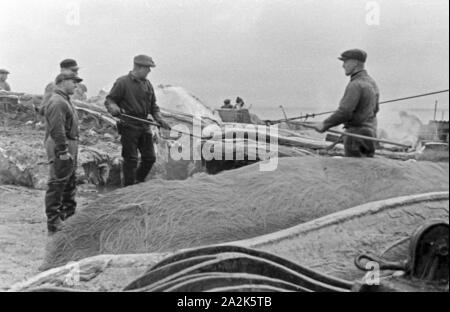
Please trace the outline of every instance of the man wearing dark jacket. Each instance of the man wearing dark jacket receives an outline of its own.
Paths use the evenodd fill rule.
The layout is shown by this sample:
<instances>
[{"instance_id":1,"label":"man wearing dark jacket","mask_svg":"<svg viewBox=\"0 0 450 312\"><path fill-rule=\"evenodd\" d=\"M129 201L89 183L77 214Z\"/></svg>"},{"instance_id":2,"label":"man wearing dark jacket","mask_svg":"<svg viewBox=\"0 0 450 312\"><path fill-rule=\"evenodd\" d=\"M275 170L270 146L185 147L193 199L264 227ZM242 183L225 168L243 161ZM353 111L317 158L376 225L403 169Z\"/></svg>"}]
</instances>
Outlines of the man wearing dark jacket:
<instances>
[{"instance_id":1,"label":"man wearing dark jacket","mask_svg":"<svg viewBox=\"0 0 450 312\"><path fill-rule=\"evenodd\" d=\"M60 230L64 220L75 213L76 205L75 197L76 189L76 178L75 174L77 165L79 126L77 112L70 100L70 95L73 94L78 83L83 80L73 73L60 73L55 80L55 89L48 101L45 116L46 131L45 136L45 145L49 162L49 176L48 187L45 198L47 221L48 230L50 234Z\"/></svg>"},{"instance_id":2,"label":"man wearing dark jacket","mask_svg":"<svg viewBox=\"0 0 450 312\"><path fill-rule=\"evenodd\" d=\"M105 105L109 113L116 117L120 117L120 121L117 125L118 130L121 137L123 164L124 187L130 185L137 183L144 182L147 176L156 160L151 130L149 125L131 118L121 115L124 114L143 119L151 117L164 128L170 129L170 126L163 119L160 114L160 110L156 102L155 92L151 83L146 78L155 65L151 57L144 55L139 55L134 58L134 66L132 71L128 74L117 79L105 101ZM138 168L138 149L141 155L141 160Z\"/></svg>"},{"instance_id":3,"label":"man wearing dark jacket","mask_svg":"<svg viewBox=\"0 0 450 312\"><path fill-rule=\"evenodd\" d=\"M340 102L338 110L323 122L316 123L315 128L318 132L324 132L331 128L343 123L347 133L352 133L375 138L377 133L377 120L376 116L379 110L379 90L376 83L368 74L364 67L367 56L366 52L358 49L353 49L343 52L339 58L343 63L343 67L346 75L351 77L349 83L346 88L344 95ZM373 157L375 152L375 142L368 140L347 136L344 136L345 157Z\"/></svg>"}]
</instances>

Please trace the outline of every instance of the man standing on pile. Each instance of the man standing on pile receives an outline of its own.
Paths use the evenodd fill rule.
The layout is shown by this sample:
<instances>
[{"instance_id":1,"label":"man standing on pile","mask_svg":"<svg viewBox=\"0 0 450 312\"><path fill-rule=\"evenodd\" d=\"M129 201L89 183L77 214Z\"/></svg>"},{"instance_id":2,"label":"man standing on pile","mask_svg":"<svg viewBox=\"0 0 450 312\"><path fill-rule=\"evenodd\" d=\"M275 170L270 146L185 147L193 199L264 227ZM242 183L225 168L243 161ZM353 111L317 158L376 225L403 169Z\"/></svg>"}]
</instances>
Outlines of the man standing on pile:
<instances>
[{"instance_id":1,"label":"man standing on pile","mask_svg":"<svg viewBox=\"0 0 450 312\"><path fill-rule=\"evenodd\" d=\"M359 49L352 49L342 53L339 59L343 61L343 66L346 75L351 77L337 111L324 121L315 124L315 129L321 133L340 124L344 124L347 133L352 133L376 138L377 130L377 120L376 115L379 110L379 90L376 83L368 74L364 67L367 56L366 52ZM376 146L374 141L367 140L344 135L344 148L346 157L373 157L374 155Z\"/></svg>"},{"instance_id":2,"label":"man standing on pile","mask_svg":"<svg viewBox=\"0 0 450 312\"><path fill-rule=\"evenodd\" d=\"M0 69L0 90L8 91L12 91L11 90L10 86L6 81L9 73L10 72L4 69Z\"/></svg>"},{"instance_id":3,"label":"man standing on pile","mask_svg":"<svg viewBox=\"0 0 450 312\"><path fill-rule=\"evenodd\" d=\"M72 73L78 76L79 67L77 63L74 59L66 59L60 62L60 73ZM56 88L55 82L50 82L46 87L44 93L43 99L41 103L41 107L40 112L42 116L46 113L44 111L47 103ZM86 86L82 84L78 84L74 92L79 98L79 94L86 94L87 90Z\"/></svg>"},{"instance_id":4,"label":"man standing on pile","mask_svg":"<svg viewBox=\"0 0 450 312\"><path fill-rule=\"evenodd\" d=\"M74 93L78 83L83 80L73 73L66 72L58 75L55 80L55 89L48 101L45 111L45 122L46 126L45 141L45 145L49 162L49 176L48 187L45 198L48 232L51 234L61 229L64 220L71 216L75 213L76 205L75 197L76 189L76 178L75 174L77 166L78 143L79 131L79 124L77 112L70 100L70 96Z\"/></svg>"},{"instance_id":5,"label":"man standing on pile","mask_svg":"<svg viewBox=\"0 0 450 312\"><path fill-rule=\"evenodd\" d=\"M160 110L157 104L154 89L147 77L151 70L155 65L151 57L144 55L139 55L134 58L134 66L132 71L128 74L117 79L105 101L105 105L109 113L113 116L121 118L117 125L118 131L121 136L123 166L124 186L128 186L137 183L144 182L147 176L156 160L151 129L149 124L121 115L124 114L143 119L152 118L164 128L170 129L170 125L164 121L160 114ZM138 168L138 149L141 155L141 160Z\"/></svg>"}]
</instances>

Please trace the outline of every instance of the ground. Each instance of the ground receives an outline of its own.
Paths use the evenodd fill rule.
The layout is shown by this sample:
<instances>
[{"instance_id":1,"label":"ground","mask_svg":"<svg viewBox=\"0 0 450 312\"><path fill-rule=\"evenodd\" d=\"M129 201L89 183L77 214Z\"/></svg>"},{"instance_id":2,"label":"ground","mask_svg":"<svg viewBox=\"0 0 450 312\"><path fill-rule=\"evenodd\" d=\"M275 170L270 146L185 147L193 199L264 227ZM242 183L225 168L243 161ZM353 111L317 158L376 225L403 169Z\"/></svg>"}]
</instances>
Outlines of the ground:
<instances>
[{"instance_id":1,"label":"ground","mask_svg":"<svg viewBox=\"0 0 450 312\"><path fill-rule=\"evenodd\" d=\"M25 187L8 185L0 185L0 290L4 290L12 284L23 280L38 273L38 269L42 262L45 250L45 246L48 239L46 225L46 219L44 211L44 201L45 191L30 189ZM78 201L80 208L94 198L94 195L85 190L78 197Z\"/></svg>"}]
</instances>

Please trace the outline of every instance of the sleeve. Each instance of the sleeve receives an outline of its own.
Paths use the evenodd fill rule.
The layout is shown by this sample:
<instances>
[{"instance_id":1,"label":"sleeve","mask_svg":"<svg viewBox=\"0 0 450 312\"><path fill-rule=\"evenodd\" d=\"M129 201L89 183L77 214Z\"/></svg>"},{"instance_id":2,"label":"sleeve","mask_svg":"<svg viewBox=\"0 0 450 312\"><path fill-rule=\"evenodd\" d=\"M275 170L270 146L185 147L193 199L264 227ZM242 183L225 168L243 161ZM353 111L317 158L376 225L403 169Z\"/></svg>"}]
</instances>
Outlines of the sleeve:
<instances>
[{"instance_id":1,"label":"sleeve","mask_svg":"<svg viewBox=\"0 0 450 312\"><path fill-rule=\"evenodd\" d=\"M43 104L47 102L50 98L54 90L54 86L53 83L49 83L46 87L44 93L43 99L42 102Z\"/></svg>"},{"instance_id":2,"label":"sleeve","mask_svg":"<svg viewBox=\"0 0 450 312\"><path fill-rule=\"evenodd\" d=\"M379 105L380 93L378 87L376 87L376 103L374 111L375 115L379 112Z\"/></svg>"},{"instance_id":3,"label":"sleeve","mask_svg":"<svg viewBox=\"0 0 450 312\"><path fill-rule=\"evenodd\" d=\"M5 83L5 90L7 91L11 91L10 85L6 82Z\"/></svg>"},{"instance_id":4,"label":"sleeve","mask_svg":"<svg viewBox=\"0 0 450 312\"><path fill-rule=\"evenodd\" d=\"M67 110L67 106L64 102L60 101L54 102L49 102L46 112L46 116L48 120L49 134L51 138L55 141L57 151L61 151L65 150L67 146L66 141L65 127Z\"/></svg>"},{"instance_id":5,"label":"sleeve","mask_svg":"<svg viewBox=\"0 0 450 312\"><path fill-rule=\"evenodd\" d=\"M119 104L122 100L124 96L125 88L124 89L124 84L119 78L114 84L111 90L107 96L106 98L105 105L109 112L109 106L111 102L119 106Z\"/></svg>"},{"instance_id":6,"label":"sleeve","mask_svg":"<svg viewBox=\"0 0 450 312\"><path fill-rule=\"evenodd\" d=\"M161 117L159 113L160 113L160 109L156 102L156 96L153 87L149 81L150 94L150 98L149 102L150 106L150 110L149 110L151 114L154 118L155 120L159 120Z\"/></svg>"},{"instance_id":7,"label":"sleeve","mask_svg":"<svg viewBox=\"0 0 450 312\"><path fill-rule=\"evenodd\" d=\"M41 116L45 116L45 111L47 104L51 97L54 89L54 85L53 83L49 83L45 88L43 98L40 105L41 105L40 110L39 108L39 113Z\"/></svg>"},{"instance_id":8,"label":"sleeve","mask_svg":"<svg viewBox=\"0 0 450 312\"><path fill-rule=\"evenodd\" d=\"M340 102L338 109L328 118L324 122L325 130L346 122L350 120L353 116L353 113L357 106L360 100L361 94L361 89L357 83L351 81L348 85L344 93L344 95Z\"/></svg>"}]
</instances>

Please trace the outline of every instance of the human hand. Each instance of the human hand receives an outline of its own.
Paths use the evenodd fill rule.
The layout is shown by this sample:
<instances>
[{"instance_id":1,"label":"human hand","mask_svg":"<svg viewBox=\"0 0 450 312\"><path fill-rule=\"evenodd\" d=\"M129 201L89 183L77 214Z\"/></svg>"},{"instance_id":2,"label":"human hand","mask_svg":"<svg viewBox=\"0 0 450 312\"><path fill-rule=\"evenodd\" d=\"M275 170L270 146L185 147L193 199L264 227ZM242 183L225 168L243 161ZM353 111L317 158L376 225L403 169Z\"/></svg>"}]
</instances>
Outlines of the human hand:
<instances>
[{"instance_id":1,"label":"human hand","mask_svg":"<svg viewBox=\"0 0 450 312\"><path fill-rule=\"evenodd\" d=\"M313 123L313 127L317 132L322 133L326 131L325 127L323 122L318 122L314 124Z\"/></svg>"},{"instance_id":2,"label":"human hand","mask_svg":"<svg viewBox=\"0 0 450 312\"><path fill-rule=\"evenodd\" d=\"M121 111L120 107L116 104L114 103L110 103L109 107L109 111L112 116L117 117L121 115Z\"/></svg>"},{"instance_id":3,"label":"human hand","mask_svg":"<svg viewBox=\"0 0 450 312\"><path fill-rule=\"evenodd\" d=\"M58 157L61 160L67 160L72 159L72 155L68 152L67 151L60 153Z\"/></svg>"},{"instance_id":4,"label":"human hand","mask_svg":"<svg viewBox=\"0 0 450 312\"><path fill-rule=\"evenodd\" d=\"M161 119L161 120L158 121L162 128L170 130L171 128L170 124L169 124L165 121Z\"/></svg>"}]
</instances>

